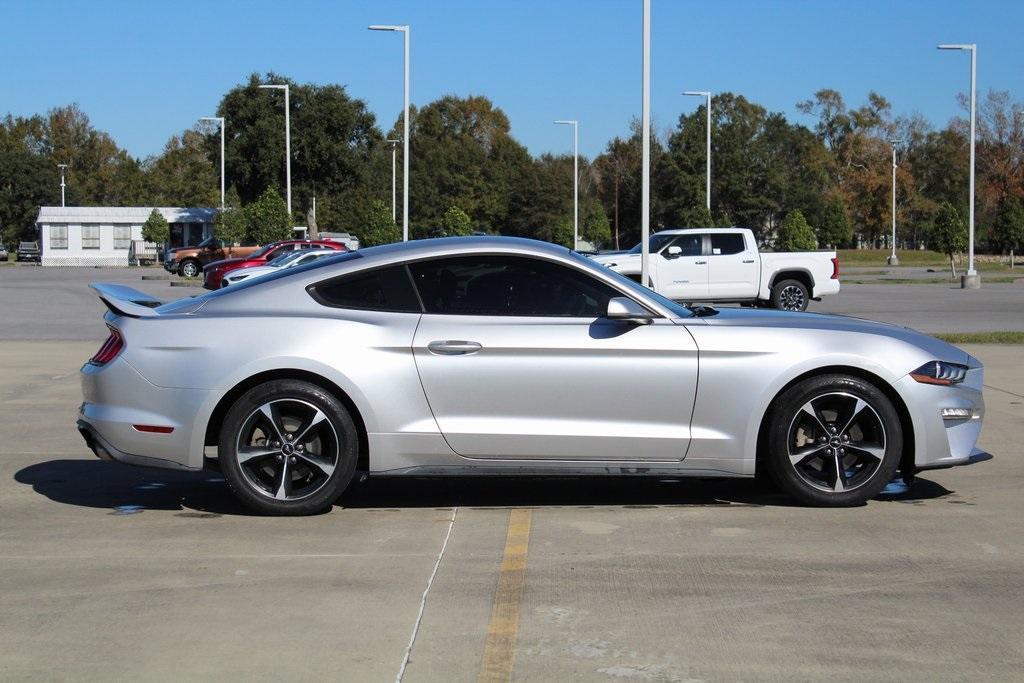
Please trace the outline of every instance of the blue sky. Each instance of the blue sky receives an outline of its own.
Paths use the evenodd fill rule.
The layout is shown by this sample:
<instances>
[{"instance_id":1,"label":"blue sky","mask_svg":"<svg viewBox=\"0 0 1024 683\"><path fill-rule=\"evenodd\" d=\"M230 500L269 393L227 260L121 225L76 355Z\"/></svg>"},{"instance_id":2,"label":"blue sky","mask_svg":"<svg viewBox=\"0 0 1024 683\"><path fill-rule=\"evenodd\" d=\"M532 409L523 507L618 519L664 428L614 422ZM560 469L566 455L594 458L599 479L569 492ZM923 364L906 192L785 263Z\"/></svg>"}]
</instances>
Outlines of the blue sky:
<instances>
[{"instance_id":1,"label":"blue sky","mask_svg":"<svg viewBox=\"0 0 1024 683\"><path fill-rule=\"evenodd\" d=\"M401 111L401 35L367 31L370 23L409 23L412 27L412 102L425 103L447 93L487 95L510 116L514 135L535 154L570 150L570 131L551 122L558 118L579 118L581 152L592 157L616 134L623 134L640 110L641 0L550 0L494 1L437 0L192 2L0 0L0 20L7 28L0 50L0 112L27 115L76 101L99 128L107 131L132 154L141 157L159 152L168 137L192 125L198 117L213 114L222 94L254 72L277 71L302 82L343 83L351 95L364 99L386 130ZM734 91L800 122L794 105L824 86L839 89L851 105L860 104L872 88L891 99L897 114L919 111L940 127L959 112L954 95L968 88L969 59L966 53L939 52L938 42L977 42L979 95L994 87L1024 99L1024 51L1020 44L1024 2L875 1L837 2L786 2L653 0L653 113L657 130L664 131L700 100L678 94L684 90Z\"/></svg>"}]
</instances>

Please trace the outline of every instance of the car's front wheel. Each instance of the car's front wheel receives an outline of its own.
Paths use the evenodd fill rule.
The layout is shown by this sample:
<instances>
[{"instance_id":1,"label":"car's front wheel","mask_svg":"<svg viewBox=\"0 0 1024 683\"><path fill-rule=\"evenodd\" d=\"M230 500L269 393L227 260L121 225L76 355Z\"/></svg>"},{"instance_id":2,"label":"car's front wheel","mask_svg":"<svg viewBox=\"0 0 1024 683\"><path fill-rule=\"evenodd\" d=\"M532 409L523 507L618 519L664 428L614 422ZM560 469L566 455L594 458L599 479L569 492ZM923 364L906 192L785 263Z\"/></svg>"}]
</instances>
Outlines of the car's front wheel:
<instances>
[{"instance_id":1,"label":"car's front wheel","mask_svg":"<svg viewBox=\"0 0 1024 683\"><path fill-rule=\"evenodd\" d=\"M199 262L193 259L188 259L181 264L179 268L179 274L188 278L193 278L198 276L201 271L201 267Z\"/></svg>"},{"instance_id":2,"label":"car's front wheel","mask_svg":"<svg viewBox=\"0 0 1024 683\"><path fill-rule=\"evenodd\" d=\"M902 426L897 411L885 394L872 384L858 377L833 374L806 379L786 390L774 403L770 417L767 461L772 477L784 491L805 504L828 507L842 507L862 504L877 495L895 475L903 448Z\"/></svg>"},{"instance_id":3,"label":"car's front wheel","mask_svg":"<svg viewBox=\"0 0 1024 683\"><path fill-rule=\"evenodd\" d=\"M228 485L243 503L258 512L277 515L304 515L320 512L330 507L350 483L356 467L358 448L358 431L346 407L333 396L315 384L294 380L276 380L259 385L242 395L227 412L221 428L218 457Z\"/></svg>"}]
</instances>

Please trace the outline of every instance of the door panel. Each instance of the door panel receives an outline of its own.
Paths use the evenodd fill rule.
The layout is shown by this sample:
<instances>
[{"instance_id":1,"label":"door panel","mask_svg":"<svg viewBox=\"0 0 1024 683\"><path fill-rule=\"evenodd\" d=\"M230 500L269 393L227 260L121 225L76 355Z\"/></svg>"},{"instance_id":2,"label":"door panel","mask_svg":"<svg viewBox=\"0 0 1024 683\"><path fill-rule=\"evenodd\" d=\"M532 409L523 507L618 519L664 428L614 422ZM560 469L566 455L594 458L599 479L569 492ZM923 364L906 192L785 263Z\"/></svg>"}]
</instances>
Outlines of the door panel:
<instances>
[{"instance_id":1,"label":"door panel","mask_svg":"<svg viewBox=\"0 0 1024 683\"><path fill-rule=\"evenodd\" d=\"M688 234L680 236L660 251L652 260L654 267L658 292L670 298L681 301L698 301L708 296L708 258L703 254L703 234ZM673 247L679 247L681 253L677 255L669 254Z\"/></svg>"},{"instance_id":2,"label":"door panel","mask_svg":"<svg viewBox=\"0 0 1024 683\"><path fill-rule=\"evenodd\" d=\"M685 457L697 380L697 349L687 329L662 318L647 326L590 318L524 317L424 314L414 338L414 354L425 394L442 433L453 450L464 457L494 459L625 460L680 460Z\"/></svg>"},{"instance_id":3,"label":"door panel","mask_svg":"<svg viewBox=\"0 0 1024 683\"><path fill-rule=\"evenodd\" d=\"M760 266L758 254L753 244L746 244L742 234L732 233L711 234L711 253L708 258L709 264L709 297L713 299L742 299L755 297L759 286Z\"/></svg>"}]
</instances>

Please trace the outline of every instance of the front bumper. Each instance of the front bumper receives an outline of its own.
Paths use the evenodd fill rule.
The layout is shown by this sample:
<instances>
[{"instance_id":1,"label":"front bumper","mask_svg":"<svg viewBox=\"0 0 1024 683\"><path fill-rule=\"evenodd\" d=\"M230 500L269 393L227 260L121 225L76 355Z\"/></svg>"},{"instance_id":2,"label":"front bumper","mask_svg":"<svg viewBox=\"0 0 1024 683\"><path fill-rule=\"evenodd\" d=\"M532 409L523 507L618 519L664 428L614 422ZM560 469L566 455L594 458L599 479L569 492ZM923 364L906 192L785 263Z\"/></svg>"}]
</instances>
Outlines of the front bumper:
<instances>
[{"instance_id":1,"label":"front bumper","mask_svg":"<svg viewBox=\"0 0 1024 683\"><path fill-rule=\"evenodd\" d=\"M950 386L942 386L919 383L907 375L896 383L896 388L904 398L914 426L915 457L914 462L916 469L933 469L971 464L984 458L977 458L981 453L976 446L982 427L985 410L983 394L983 367L977 366L970 369L964 382ZM972 417L953 419L943 418L943 409L963 409Z\"/></svg>"}]
</instances>

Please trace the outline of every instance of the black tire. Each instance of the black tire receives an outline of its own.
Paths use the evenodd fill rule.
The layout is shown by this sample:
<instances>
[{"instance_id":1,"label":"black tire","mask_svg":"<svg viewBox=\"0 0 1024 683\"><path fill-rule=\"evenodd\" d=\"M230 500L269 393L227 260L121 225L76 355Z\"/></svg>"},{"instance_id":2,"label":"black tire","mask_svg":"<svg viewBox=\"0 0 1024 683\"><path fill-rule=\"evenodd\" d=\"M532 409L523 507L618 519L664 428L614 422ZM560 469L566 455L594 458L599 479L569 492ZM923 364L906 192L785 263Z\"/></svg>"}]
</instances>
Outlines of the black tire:
<instances>
[{"instance_id":1,"label":"black tire","mask_svg":"<svg viewBox=\"0 0 1024 683\"><path fill-rule=\"evenodd\" d=\"M198 260L192 259L187 259L180 264L178 271L179 275L189 278L198 277L202 272L202 265Z\"/></svg>"},{"instance_id":2,"label":"black tire","mask_svg":"<svg viewBox=\"0 0 1024 683\"><path fill-rule=\"evenodd\" d=\"M776 283L772 289L771 296L771 304L775 309L797 312L805 311L809 302L810 294L805 284L797 280L787 279Z\"/></svg>"},{"instance_id":3,"label":"black tire","mask_svg":"<svg viewBox=\"0 0 1024 683\"><path fill-rule=\"evenodd\" d=\"M884 393L872 384L860 378L846 375L831 374L810 378L798 383L779 396L770 408L767 465L772 477L782 490L804 504L822 507L847 507L863 504L877 495L894 477L900 461L903 448L902 426L896 409Z\"/></svg>"},{"instance_id":4,"label":"black tire","mask_svg":"<svg viewBox=\"0 0 1024 683\"><path fill-rule=\"evenodd\" d=\"M356 468L359 442L357 429L350 413L338 399L317 385L298 380L274 380L257 386L243 394L226 413L220 432L218 458L226 481L234 494L251 510L270 515L306 515L318 513L330 508L351 482Z\"/></svg>"}]
</instances>

